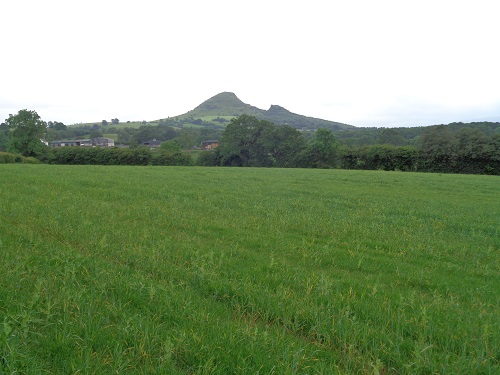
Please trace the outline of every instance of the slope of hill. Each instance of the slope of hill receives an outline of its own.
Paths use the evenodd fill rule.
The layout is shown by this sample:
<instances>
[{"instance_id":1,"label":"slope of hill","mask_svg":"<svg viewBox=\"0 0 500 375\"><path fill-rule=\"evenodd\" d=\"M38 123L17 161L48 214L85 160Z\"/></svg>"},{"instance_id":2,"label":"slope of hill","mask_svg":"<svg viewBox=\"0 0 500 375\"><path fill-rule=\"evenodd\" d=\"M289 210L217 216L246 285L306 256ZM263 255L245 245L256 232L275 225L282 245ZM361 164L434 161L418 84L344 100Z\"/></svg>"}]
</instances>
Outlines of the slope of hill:
<instances>
[{"instance_id":1,"label":"slope of hill","mask_svg":"<svg viewBox=\"0 0 500 375\"><path fill-rule=\"evenodd\" d=\"M232 117L246 114L256 116L260 115L262 111L256 107L252 106L241 101L234 93L228 92L224 92L218 94L202 103L192 110L182 115L173 118L201 118L209 116L217 116Z\"/></svg>"},{"instance_id":2,"label":"slope of hill","mask_svg":"<svg viewBox=\"0 0 500 375\"><path fill-rule=\"evenodd\" d=\"M277 105L273 105L267 110L263 110L245 103L240 100L234 93L228 92L224 92L218 94L202 103L194 109L182 115L172 118L175 119L202 119L207 120L207 118L228 117L235 117L243 114L252 115L264 120L267 120L279 125L287 124L295 128L302 129L310 129L327 128L333 130L340 130L355 129L354 126L345 124L301 115L293 113L282 107Z\"/></svg>"}]
</instances>

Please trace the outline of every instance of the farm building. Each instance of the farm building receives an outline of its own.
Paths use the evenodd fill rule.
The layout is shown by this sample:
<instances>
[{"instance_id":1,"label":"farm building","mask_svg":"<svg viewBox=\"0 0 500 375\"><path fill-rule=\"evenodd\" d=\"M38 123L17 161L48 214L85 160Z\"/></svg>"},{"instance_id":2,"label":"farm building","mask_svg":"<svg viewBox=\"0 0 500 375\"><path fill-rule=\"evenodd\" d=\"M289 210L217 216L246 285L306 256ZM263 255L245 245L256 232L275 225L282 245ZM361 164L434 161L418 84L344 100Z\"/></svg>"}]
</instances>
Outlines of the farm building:
<instances>
[{"instance_id":1,"label":"farm building","mask_svg":"<svg viewBox=\"0 0 500 375\"><path fill-rule=\"evenodd\" d=\"M90 141L92 142L92 146L97 147L95 146L104 147L114 147L114 140L110 138L100 137L96 137L98 138L94 138Z\"/></svg>"},{"instance_id":2,"label":"farm building","mask_svg":"<svg viewBox=\"0 0 500 375\"><path fill-rule=\"evenodd\" d=\"M145 146L147 146L151 148L152 149L160 147L160 145L164 142L160 141L155 140L157 139L152 139L154 140L147 141L142 144Z\"/></svg>"},{"instance_id":3,"label":"farm building","mask_svg":"<svg viewBox=\"0 0 500 375\"><path fill-rule=\"evenodd\" d=\"M51 141L50 143L50 147L60 147L81 146L92 146L92 144L91 139L80 139L76 140L65 140Z\"/></svg>"},{"instance_id":4,"label":"farm building","mask_svg":"<svg viewBox=\"0 0 500 375\"><path fill-rule=\"evenodd\" d=\"M71 147L69 146L78 147L114 147L114 140L109 138L98 137L90 139L68 140L64 140L54 141L50 142L50 147Z\"/></svg>"},{"instance_id":5,"label":"farm building","mask_svg":"<svg viewBox=\"0 0 500 375\"><path fill-rule=\"evenodd\" d=\"M209 150L217 148L219 145L219 141L217 140L209 140L205 141L202 141L201 144L201 148L204 150Z\"/></svg>"}]
</instances>

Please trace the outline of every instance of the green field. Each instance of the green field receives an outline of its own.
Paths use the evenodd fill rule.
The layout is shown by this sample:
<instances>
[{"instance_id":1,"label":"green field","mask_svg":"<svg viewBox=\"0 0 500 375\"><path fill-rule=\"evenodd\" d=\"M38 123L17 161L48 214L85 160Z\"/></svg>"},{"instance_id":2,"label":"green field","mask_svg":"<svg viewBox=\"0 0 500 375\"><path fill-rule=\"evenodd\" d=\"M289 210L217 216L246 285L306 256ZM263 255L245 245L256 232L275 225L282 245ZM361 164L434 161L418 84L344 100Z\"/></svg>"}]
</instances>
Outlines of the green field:
<instances>
[{"instance_id":1,"label":"green field","mask_svg":"<svg viewBox=\"0 0 500 375\"><path fill-rule=\"evenodd\" d=\"M127 167L28 165L0 165L0 374L102 374L106 373L177 374L500 374L500 178L493 176L424 174L371 171L178 167Z\"/></svg>"},{"instance_id":2,"label":"green field","mask_svg":"<svg viewBox=\"0 0 500 375\"><path fill-rule=\"evenodd\" d=\"M113 128L117 129L130 128L139 128L144 125L142 121L132 121L130 122L119 122L118 124L114 124L110 122L108 122L108 124L101 129L106 132L106 128ZM88 123L81 123L70 125L71 126L75 126L79 127L84 126L92 126L97 124L97 125L101 126L101 121L96 121L98 122ZM146 123L146 125L158 125L158 121L151 121Z\"/></svg>"}]
</instances>

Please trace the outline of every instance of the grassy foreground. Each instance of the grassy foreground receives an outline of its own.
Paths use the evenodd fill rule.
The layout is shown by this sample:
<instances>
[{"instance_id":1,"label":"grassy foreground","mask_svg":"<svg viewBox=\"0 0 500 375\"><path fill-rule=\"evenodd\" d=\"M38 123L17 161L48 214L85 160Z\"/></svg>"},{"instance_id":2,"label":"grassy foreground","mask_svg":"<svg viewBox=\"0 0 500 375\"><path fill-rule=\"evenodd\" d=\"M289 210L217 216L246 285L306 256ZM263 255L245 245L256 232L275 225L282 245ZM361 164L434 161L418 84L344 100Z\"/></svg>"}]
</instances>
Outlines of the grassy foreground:
<instances>
[{"instance_id":1,"label":"grassy foreground","mask_svg":"<svg viewBox=\"0 0 500 375\"><path fill-rule=\"evenodd\" d=\"M30 165L0 165L0 373L44 374L48 373L267 374L432 374L498 374L500 370L500 182L499 177L334 170L168 167L121 167Z\"/></svg>"}]
</instances>

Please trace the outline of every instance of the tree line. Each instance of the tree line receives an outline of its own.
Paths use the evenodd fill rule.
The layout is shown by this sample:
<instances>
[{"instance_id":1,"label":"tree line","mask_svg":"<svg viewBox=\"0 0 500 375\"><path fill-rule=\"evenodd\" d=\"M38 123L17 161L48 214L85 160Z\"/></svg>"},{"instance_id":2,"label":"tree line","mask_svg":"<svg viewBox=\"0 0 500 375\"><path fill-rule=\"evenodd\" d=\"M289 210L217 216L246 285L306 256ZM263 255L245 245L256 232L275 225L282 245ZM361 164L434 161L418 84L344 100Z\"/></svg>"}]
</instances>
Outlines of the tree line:
<instances>
[{"instance_id":1,"label":"tree line","mask_svg":"<svg viewBox=\"0 0 500 375\"><path fill-rule=\"evenodd\" d=\"M193 165L193 158L191 154L177 150L173 151L164 148L154 151L146 147L130 148L120 148L116 147L108 148L80 147L61 147L52 149L43 159L44 162L53 164L76 165L151 165L174 166L184 166Z\"/></svg>"},{"instance_id":2,"label":"tree line","mask_svg":"<svg viewBox=\"0 0 500 375\"><path fill-rule=\"evenodd\" d=\"M177 129L163 123L156 126L146 125L136 128L118 129L118 138L129 148L113 148L109 149L68 147L51 149L39 142L49 134L81 136L89 135L87 127L68 127L58 122L44 123L34 111L21 110L17 115L11 115L0 127L0 151L10 151L28 157L35 157L45 163L70 164L156 165L184 165L301 168L330 168L435 172L453 173L500 174L500 123L484 123L439 125L420 128L394 129L390 128L349 130L336 132L326 129L302 132L288 125L279 125L247 115L241 115L230 120L224 131L200 128ZM181 151L192 147L207 138L220 138L220 148L195 154ZM138 146L143 142L154 138L164 142L158 151Z\"/></svg>"},{"instance_id":3,"label":"tree line","mask_svg":"<svg viewBox=\"0 0 500 375\"><path fill-rule=\"evenodd\" d=\"M426 127L413 145L398 145L401 141L395 132L382 130L380 135L386 138L385 143L353 147L341 142L344 131L336 133L326 129L319 129L306 138L302 133L286 125L278 126L266 121L244 115L232 120L223 134L221 147L207 154L201 155L201 162L205 165L273 167L332 168L352 169L413 171L455 173L500 174L500 126L493 127L494 130L486 132L479 127L458 126L454 128L444 125Z\"/></svg>"},{"instance_id":4,"label":"tree line","mask_svg":"<svg viewBox=\"0 0 500 375\"><path fill-rule=\"evenodd\" d=\"M51 141L65 139L73 139L85 137L91 138L102 137L109 133L117 135L116 143L130 147L138 147L147 141L154 139L161 141L175 140L182 148L187 149L200 144L201 141L208 139L217 139L221 137L223 127L205 127L204 125L200 127L179 127L175 120L167 121L161 120L153 124L144 122L140 127L117 127L107 124L80 125L72 126L67 126L61 123L53 122L49 122L45 138L47 141ZM50 126L51 123L60 125L54 125Z\"/></svg>"}]
</instances>

